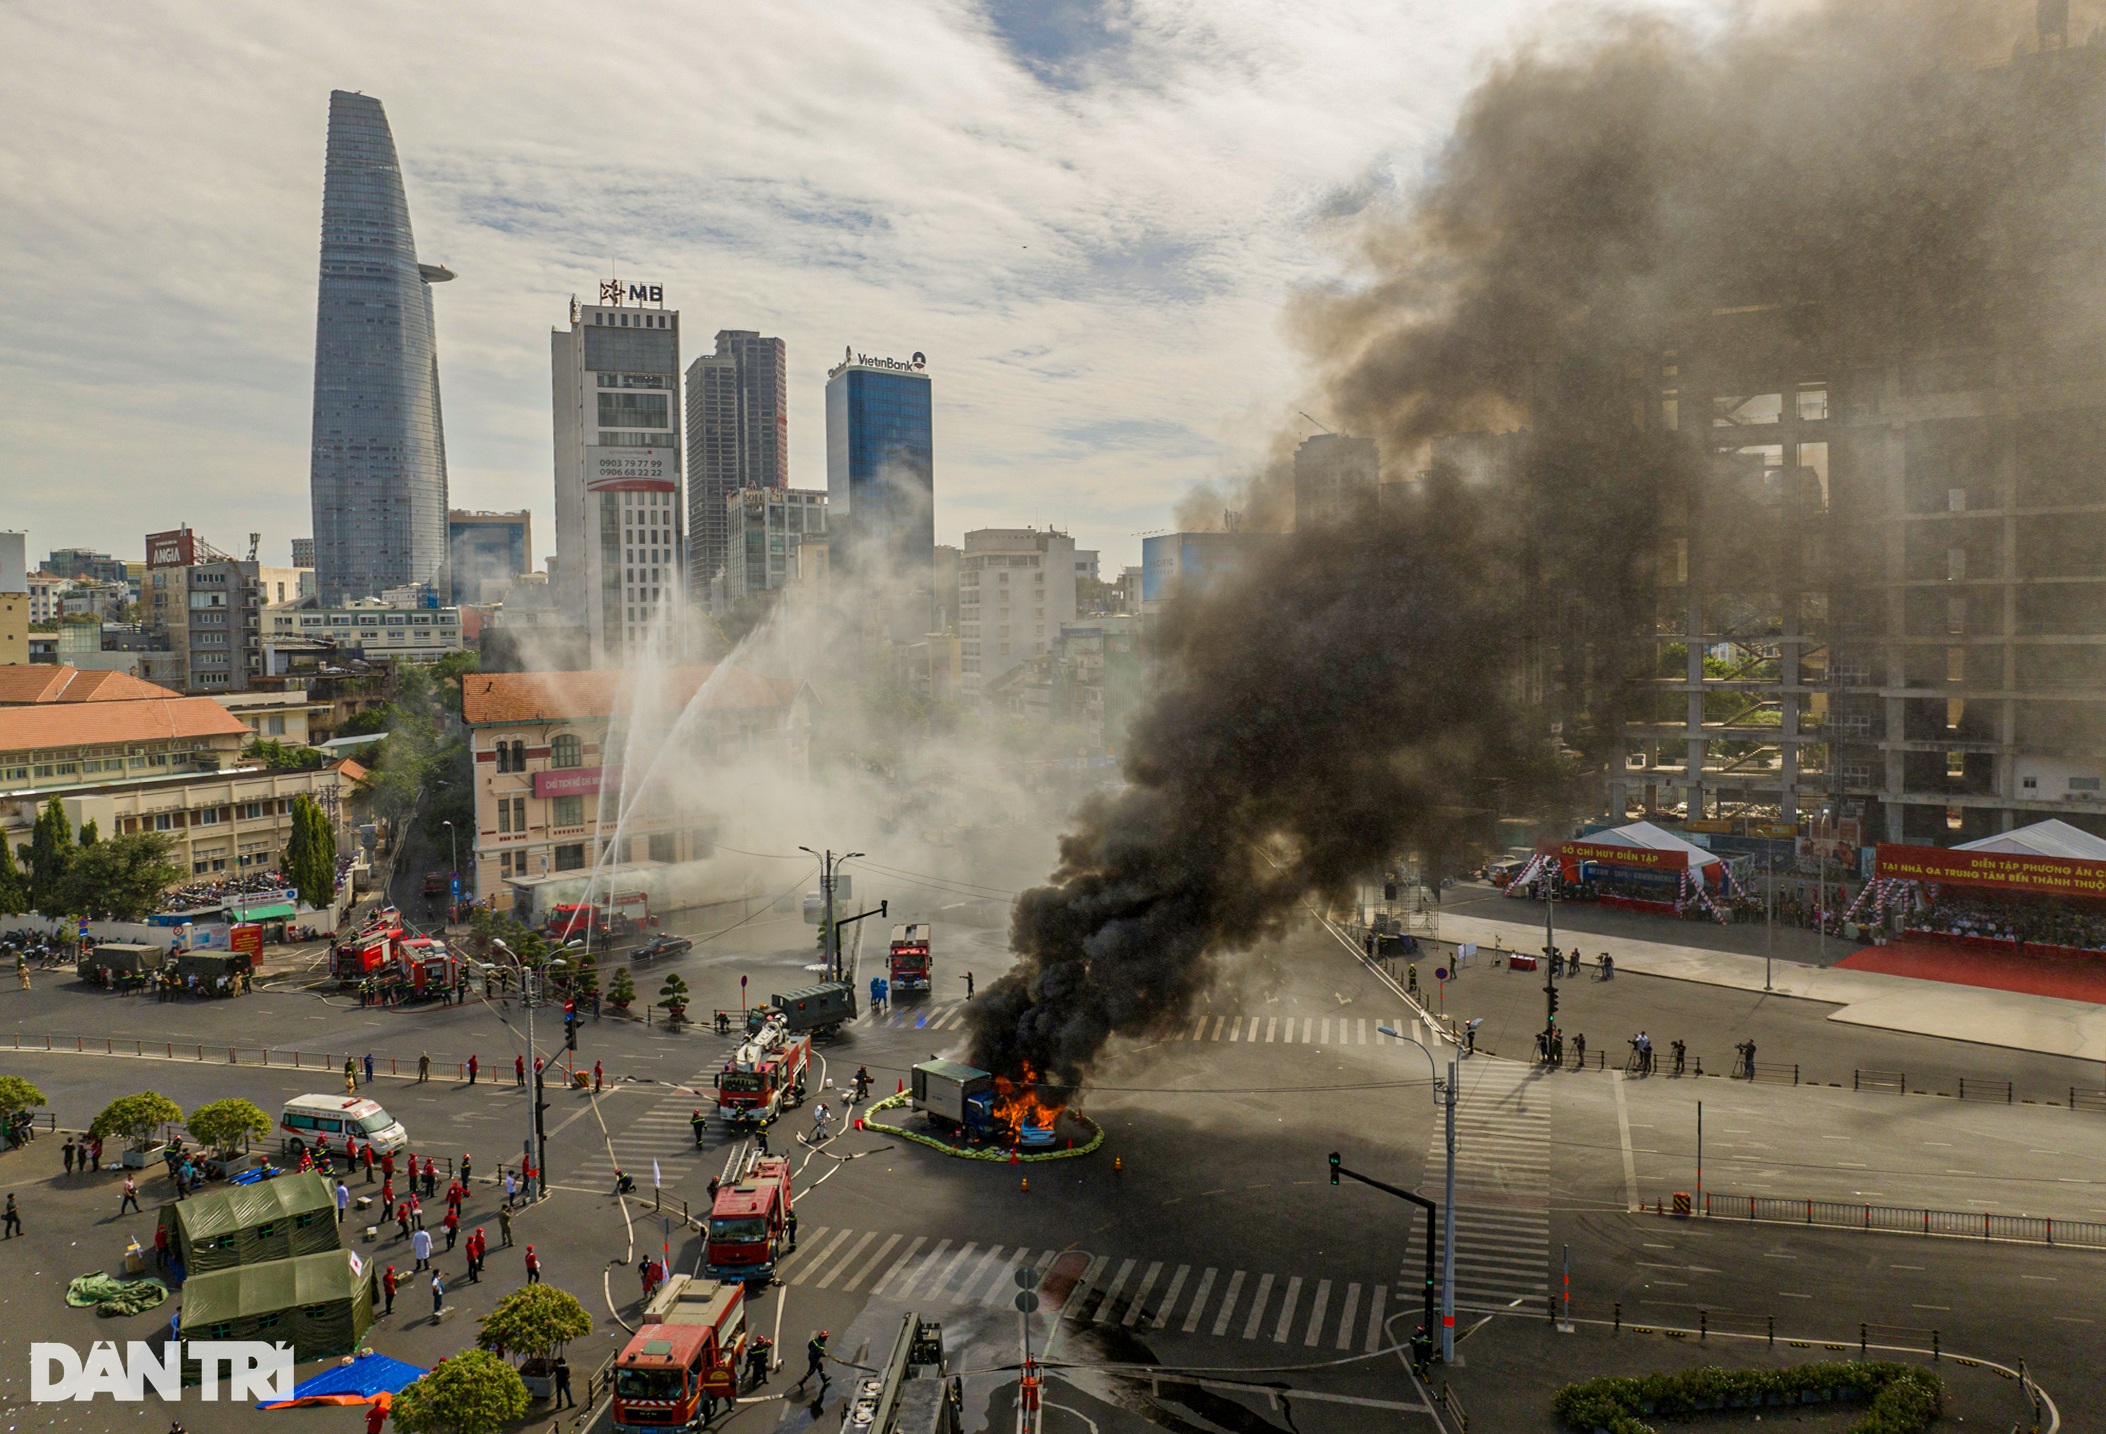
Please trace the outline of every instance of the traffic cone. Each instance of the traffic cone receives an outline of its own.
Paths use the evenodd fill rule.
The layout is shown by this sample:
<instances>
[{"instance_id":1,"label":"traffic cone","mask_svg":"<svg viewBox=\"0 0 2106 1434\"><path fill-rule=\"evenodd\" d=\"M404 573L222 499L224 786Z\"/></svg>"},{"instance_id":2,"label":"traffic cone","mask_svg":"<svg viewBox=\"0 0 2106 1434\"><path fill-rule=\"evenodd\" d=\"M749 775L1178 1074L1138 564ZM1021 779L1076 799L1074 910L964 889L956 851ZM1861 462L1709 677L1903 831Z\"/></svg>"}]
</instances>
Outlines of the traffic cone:
<instances>
[{"instance_id":1,"label":"traffic cone","mask_svg":"<svg viewBox=\"0 0 2106 1434\"><path fill-rule=\"evenodd\" d=\"M1030 1190L1028 1176L1024 1176L1020 1182L1020 1193L1028 1194Z\"/></svg>"},{"instance_id":2,"label":"traffic cone","mask_svg":"<svg viewBox=\"0 0 2106 1434\"><path fill-rule=\"evenodd\" d=\"M1017 1149L1014 1146L1011 1151L1009 1163L1013 1165L1020 1163Z\"/></svg>"},{"instance_id":3,"label":"traffic cone","mask_svg":"<svg viewBox=\"0 0 2106 1434\"><path fill-rule=\"evenodd\" d=\"M1123 1160L1121 1156L1115 1155L1113 1168L1115 1174L1123 1171Z\"/></svg>"},{"instance_id":4,"label":"traffic cone","mask_svg":"<svg viewBox=\"0 0 2106 1434\"><path fill-rule=\"evenodd\" d=\"M860 1132L864 1130L864 1120L859 1116L854 1122L854 1129Z\"/></svg>"},{"instance_id":5,"label":"traffic cone","mask_svg":"<svg viewBox=\"0 0 2106 1434\"><path fill-rule=\"evenodd\" d=\"M904 1093L905 1089L904 1079L903 1078L898 1081L896 1089L896 1094Z\"/></svg>"}]
</instances>

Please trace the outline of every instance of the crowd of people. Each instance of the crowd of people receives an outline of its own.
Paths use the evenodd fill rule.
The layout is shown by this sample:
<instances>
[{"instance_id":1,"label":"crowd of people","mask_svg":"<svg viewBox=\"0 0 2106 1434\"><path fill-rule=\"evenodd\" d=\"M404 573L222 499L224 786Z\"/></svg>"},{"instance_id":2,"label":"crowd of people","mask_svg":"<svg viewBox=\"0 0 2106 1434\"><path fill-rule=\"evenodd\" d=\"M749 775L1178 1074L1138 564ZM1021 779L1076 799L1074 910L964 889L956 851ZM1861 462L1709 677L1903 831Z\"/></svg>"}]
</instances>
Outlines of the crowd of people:
<instances>
[{"instance_id":1,"label":"crowd of people","mask_svg":"<svg viewBox=\"0 0 2106 1434\"><path fill-rule=\"evenodd\" d=\"M2089 951L2106 951L2106 903L2010 894L1946 885L1939 888L1932 904L1908 913L1905 929L1957 937L2013 942L2021 951L2028 946L2047 946Z\"/></svg>"}]
</instances>

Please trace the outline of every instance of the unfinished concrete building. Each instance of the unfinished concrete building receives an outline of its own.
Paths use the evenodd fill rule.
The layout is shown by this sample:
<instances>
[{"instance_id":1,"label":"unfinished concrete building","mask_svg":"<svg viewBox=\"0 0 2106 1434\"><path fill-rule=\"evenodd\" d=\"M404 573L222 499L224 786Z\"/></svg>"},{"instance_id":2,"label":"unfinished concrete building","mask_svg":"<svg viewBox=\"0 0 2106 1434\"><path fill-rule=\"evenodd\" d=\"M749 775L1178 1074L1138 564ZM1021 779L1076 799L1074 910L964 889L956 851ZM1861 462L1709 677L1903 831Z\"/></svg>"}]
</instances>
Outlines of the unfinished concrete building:
<instances>
[{"instance_id":1,"label":"unfinished concrete building","mask_svg":"<svg viewBox=\"0 0 2106 1434\"><path fill-rule=\"evenodd\" d=\"M2106 50L2056 48L2051 40L1992 75L1970 74L1971 101L2009 127L1978 138L2008 152L2013 175L1994 233L2030 236L2008 249L1985 244L1979 293L1881 296L1910 323L1870 338L1839 305L1788 294L1724 294L1715 307L1634 365L1635 416L1699 450L1703 474L1682 510L1668 515L1658 567L1657 667L1607 780L1607 812L1849 823L1857 839L1945 845L2052 816L2106 834L2106 348L2095 303L2106 222ZM2024 276L1995 269L2021 254L2031 266ZM2068 283L2040 275L2041 262L2068 268ZM2006 302L2062 312L2002 312ZM2008 104L1979 106L2000 85Z\"/></svg>"}]
</instances>

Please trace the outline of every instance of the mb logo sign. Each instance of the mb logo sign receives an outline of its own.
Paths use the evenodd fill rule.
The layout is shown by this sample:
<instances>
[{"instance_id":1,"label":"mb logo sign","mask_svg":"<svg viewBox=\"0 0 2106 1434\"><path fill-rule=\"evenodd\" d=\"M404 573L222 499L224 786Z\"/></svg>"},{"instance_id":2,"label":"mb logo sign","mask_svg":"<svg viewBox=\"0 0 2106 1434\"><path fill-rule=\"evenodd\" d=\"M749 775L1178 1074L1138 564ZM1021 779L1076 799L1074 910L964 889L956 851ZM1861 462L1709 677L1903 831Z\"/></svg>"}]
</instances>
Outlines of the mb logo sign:
<instances>
[{"instance_id":1,"label":"mb logo sign","mask_svg":"<svg viewBox=\"0 0 2106 1434\"><path fill-rule=\"evenodd\" d=\"M180 1401L185 1362L195 1364L201 1373L200 1398L208 1402L218 1401L223 1376L229 1402L289 1400L294 1390L294 1352L289 1345L247 1341L168 1341L158 1355L143 1342L130 1341L122 1357L114 1342L97 1341L84 1357L68 1344L36 1342L31 1345L31 1396L33 1402L90 1402L103 1395L117 1402L145 1402L149 1386L162 1401Z\"/></svg>"}]
</instances>

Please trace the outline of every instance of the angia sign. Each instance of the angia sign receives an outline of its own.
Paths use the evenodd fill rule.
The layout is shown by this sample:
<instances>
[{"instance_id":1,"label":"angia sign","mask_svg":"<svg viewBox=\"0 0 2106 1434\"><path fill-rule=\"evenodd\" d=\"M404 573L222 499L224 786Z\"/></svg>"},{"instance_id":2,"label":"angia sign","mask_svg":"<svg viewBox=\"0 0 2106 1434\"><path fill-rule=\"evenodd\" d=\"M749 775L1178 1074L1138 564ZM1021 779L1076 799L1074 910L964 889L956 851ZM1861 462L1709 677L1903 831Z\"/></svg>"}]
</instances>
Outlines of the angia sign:
<instances>
[{"instance_id":1,"label":"angia sign","mask_svg":"<svg viewBox=\"0 0 2106 1434\"><path fill-rule=\"evenodd\" d=\"M36 1342L31 1345L31 1397L33 1402L90 1402L104 1394L117 1402L145 1402L148 1385L162 1401L180 1401L184 1360L196 1363L201 1371L200 1398L207 1402L219 1401L221 1371L225 1372L229 1402L290 1400L294 1387L294 1352L289 1345L250 1341L167 1341L157 1355L145 1342L130 1341L122 1358L114 1342L96 1341L85 1357L67 1344Z\"/></svg>"}]
</instances>

